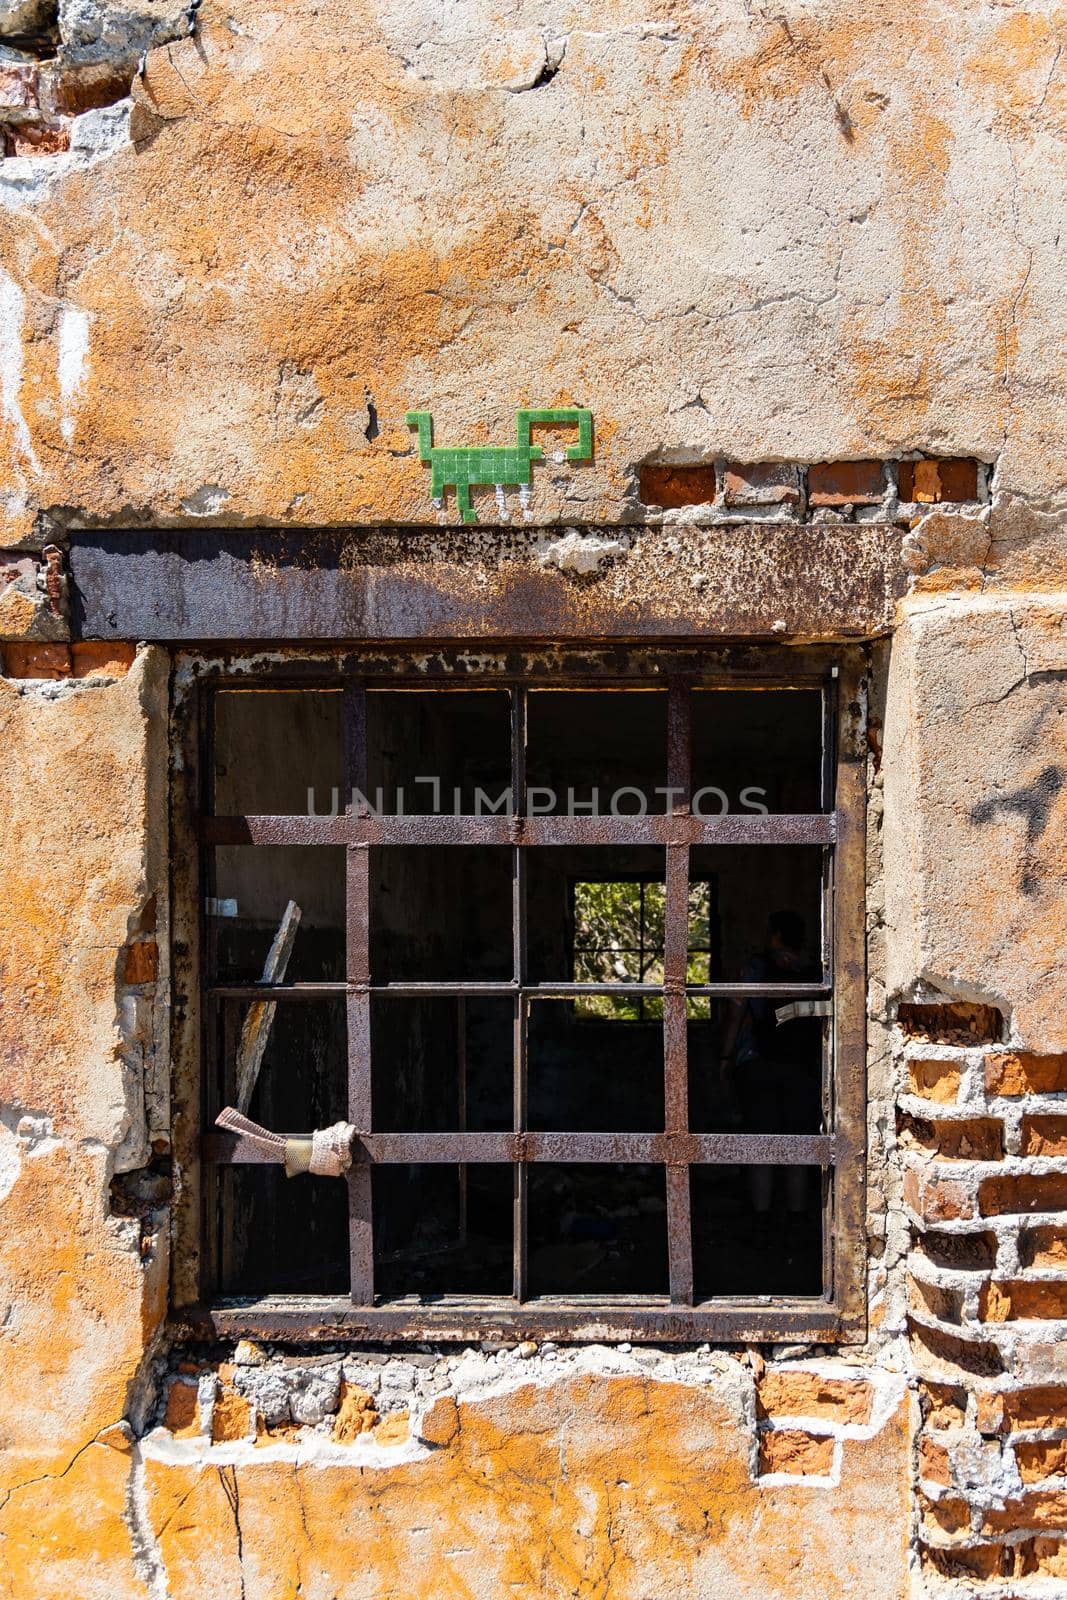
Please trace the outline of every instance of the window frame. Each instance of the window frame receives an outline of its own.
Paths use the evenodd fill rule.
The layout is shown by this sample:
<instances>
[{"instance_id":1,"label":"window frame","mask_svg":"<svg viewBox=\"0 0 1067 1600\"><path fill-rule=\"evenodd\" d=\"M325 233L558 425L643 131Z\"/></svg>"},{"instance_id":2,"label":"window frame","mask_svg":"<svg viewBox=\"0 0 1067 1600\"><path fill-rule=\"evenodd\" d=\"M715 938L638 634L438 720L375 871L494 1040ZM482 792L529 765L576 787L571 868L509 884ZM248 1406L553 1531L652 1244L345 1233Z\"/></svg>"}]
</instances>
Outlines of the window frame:
<instances>
[{"instance_id":1,"label":"window frame","mask_svg":"<svg viewBox=\"0 0 1067 1600\"><path fill-rule=\"evenodd\" d=\"M862 647L755 646L440 649L417 657L406 647L261 658L184 652L177 658L173 709L178 781L172 788L173 917L175 965L175 1152L183 1179L175 1243L174 1302L185 1325L222 1337L378 1339L538 1338L738 1342L857 1342L866 1337L865 1138L866 1098L865 943L866 656ZM607 842L660 845L666 857L666 937L663 1032L666 1118L662 1134L537 1134L523 1129L526 1019L531 998L570 997L571 984L388 984L390 993L502 992L516 996L515 1130L507 1134L367 1134L358 1141L349 1182L351 1296L209 1297L215 1278L212 1237L220 1165L263 1161L261 1148L211 1129L203 1096L205 1027L200 848L214 844L343 844L346 848L347 964L343 990L348 1012L349 1120L371 1130L369 848L391 842L426 845L505 844L514 848L513 930L516 972L525 978L524 846ZM667 783L679 792L669 812L620 818L515 815L370 817L347 810L337 817L211 817L205 807L210 694L221 687L343 689L347 786L366 792L365 695L369 687L462 689L514 686L522 688L667 688L669 739ZM686 987L688 852L696 845L815 843L825 846L824 983L788 988L833 997L828 1094L833 1097L831 1131L815 1135L691 1134L687 1126L686 1000L692 993L728 997L782 988L725 983ZM463 1160L507 1161L515 1166L515 1294L508 1300L474 1297L374 1302L371 1165L386 1160ZM532 1161L618 1160L624 1147L627 1158L666 1166L670 1297L522 1297L526 1169ZM734 1164L793 1162L800 1158L824 1170L822 1296L725 1296L693 1303L689 1166L698 1160ZM823 812L805 815L732 813L698 820L690 814L689 691L714 688L823 689ZM512 696L513 782L524 784L524 695ZM236 998L264 998L264 985L214 985ZM296 999L299 984L270 992Z\"/></svg>"}]
</instances>

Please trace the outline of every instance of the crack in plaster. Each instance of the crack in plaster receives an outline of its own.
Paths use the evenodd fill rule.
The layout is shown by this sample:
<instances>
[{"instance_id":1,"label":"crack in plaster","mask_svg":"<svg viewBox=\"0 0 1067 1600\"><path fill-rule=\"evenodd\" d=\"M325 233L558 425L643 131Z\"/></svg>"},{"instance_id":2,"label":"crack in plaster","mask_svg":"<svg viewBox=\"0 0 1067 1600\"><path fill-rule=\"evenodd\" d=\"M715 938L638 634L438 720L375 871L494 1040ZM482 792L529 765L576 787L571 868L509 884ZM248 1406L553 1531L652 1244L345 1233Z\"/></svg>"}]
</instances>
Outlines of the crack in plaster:
<instances>
[{"instance_id":1,"label":"crack in plaster","mask_svg":"<svg viewBox=\"0 0 1067 1600\"><path fill-rule=\"evenodd\" d=\"M171 1519L182 1507L193 1492L194 1484L182 1498L158 1533L154 1530L150 1514L145 1478L145 1462L139 1441L135 1441L131 1453L131 1468L127 1482L125 1519L130 1536L134 1569L144 1584L151 1600L170 1600L170 1590L159 1537Z\"/></svg>"}]
</instances>

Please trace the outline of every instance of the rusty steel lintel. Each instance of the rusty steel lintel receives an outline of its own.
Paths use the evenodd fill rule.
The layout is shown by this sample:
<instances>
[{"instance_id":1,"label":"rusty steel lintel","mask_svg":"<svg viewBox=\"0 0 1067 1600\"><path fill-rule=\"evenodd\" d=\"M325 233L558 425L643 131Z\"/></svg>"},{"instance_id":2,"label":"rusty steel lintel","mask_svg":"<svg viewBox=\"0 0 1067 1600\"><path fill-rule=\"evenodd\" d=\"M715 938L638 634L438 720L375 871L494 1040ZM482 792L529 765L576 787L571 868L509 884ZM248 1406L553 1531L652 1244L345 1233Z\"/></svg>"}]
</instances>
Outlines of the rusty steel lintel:
<instances>
[{"instance_id":1,"label":"rusty steel lintel","mask_svg":"<svg viewBox=\"0 0 1067 1600\"><path fill-rule=\"evenodd\" d=\"M359 1307L340 1297L228 1300L214 1305L181 1307L174 1313L173 1332L186 1338L233 1339L244 1337L277 1342L409 1340L465 1343L491 1337L557 1339L570 1343L627 1340L679 1344L713 1341L729 1344L850 1342L860 1336L847 1317L820 1298L723 1297L689 1306L670 1305L662 1296L636 1300L612 1300L583 1296L565 1301L538 1297L519 1306L515 1301L449 1297L431 1302L403 1299Z\"/></svg>"},{"instance_id":2,"label":"rusty steel lintel","mask_svg":"<svg viewBox=\"0 0 1067 1600\"><path fill-rule=\"evenodd\" d=\"M301 642L280 654L278 638L267 645L216 644L180 650L180 670L191 678L178 700L194 698L199 689L234 688L237 671L241 688L307 689L336 692L355 676L366 685L368 694L484 689L533 688L580 688L610 677L614 688L667 694L671 680L684 678L693 689L825 689L831 682L842 647L763 640L641 641L590 642L563 638L549 640L479 641L476 645L434 638L420 641L421 649L408 641L359 641L347 646Z\"/></svg>"},{"instance_id":3,"label":"rusty steel lintel","mask_svg":"<svg viewBox=\"0 0 1067 1600\"><path fill-rule=\"evenodd\" d=\"M480 845L546 847L657 845L666 847L724 845L833 844L838 832L837 814L831 813L727 814L713 817L655 814L624 816L489 816L445 815L360 817L340 814L334 817L264 815L204 817L199 825L202 843L215 845L424 846Z\"/></svg>"},{"instance_id":4,"label":"rusty steel lintel","mask_svg":"<svg viewBox=\"0 0 1067 1600\"><path fill-rule=\"evenodd\" d=\"M894 601L906 584L898 529L888 524L761 523L678 528L653 525L609 528L618 552L593 577L580 581L543 560L545 545L563 531L543 528L389 528L345 530L212 529L80 530L70 536L75 638L161 642L466 638L639 637L856 639L889 632Z\"/></svg>"},{"instance_id":5,"label":"rusty steel lintel","mask_svg":"<svg viewBox=\"0 0 1067 1600\"><path fill-rule=\"evenodd\" d=\"M353 1154L355 1164L647 1163L683 1166L695 1164L782 1165L832 1166L837 1151L833 1134L700 1134L684 1132L632 1133L587 1133L529 1131L490 1133L359 1133L354 1141ZM218 1165L281 1164L285 1158L281 1146L267 1146L244 1136L220 1132L203 1136L203 1158Z\"/></svg>"}]
</instances>

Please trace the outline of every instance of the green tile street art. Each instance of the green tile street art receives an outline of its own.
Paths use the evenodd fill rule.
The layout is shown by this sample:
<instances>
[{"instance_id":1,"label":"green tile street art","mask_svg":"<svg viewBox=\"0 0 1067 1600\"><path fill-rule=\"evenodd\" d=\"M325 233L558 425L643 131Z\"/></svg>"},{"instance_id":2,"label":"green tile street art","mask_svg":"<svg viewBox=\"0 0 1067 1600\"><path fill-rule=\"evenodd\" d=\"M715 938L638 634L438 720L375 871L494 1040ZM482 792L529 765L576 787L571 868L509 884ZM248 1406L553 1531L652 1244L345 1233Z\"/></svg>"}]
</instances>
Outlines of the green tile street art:
<instances>
[{"instance_id":1,"label":"green tile street art","mask_svg":"<svg viewBox=\"0 0 1067 1600\"><path fill-rule=\"evenodd\" d=\"M593 419L591 410L583 408L521 409L516 412L516 442L515 446L455 447L434 447L431 413L411 411L406 414L406 424L418 430L420 460L431 466L431 495L435 502L442 501L447 487L455 488L458 507L465 523L475 522L477 517L471 503L470 492L472 486L492 486L496 489L498 506L504 511L504 486L519 485L521 503L526 510L532 483L532 465L543 458L543 449L531 444L530 432L532 424L574 424L579 430L578 443L566 450L566 460L574 461L591 459L593 452Z\"/></svg>"}]
</instances>

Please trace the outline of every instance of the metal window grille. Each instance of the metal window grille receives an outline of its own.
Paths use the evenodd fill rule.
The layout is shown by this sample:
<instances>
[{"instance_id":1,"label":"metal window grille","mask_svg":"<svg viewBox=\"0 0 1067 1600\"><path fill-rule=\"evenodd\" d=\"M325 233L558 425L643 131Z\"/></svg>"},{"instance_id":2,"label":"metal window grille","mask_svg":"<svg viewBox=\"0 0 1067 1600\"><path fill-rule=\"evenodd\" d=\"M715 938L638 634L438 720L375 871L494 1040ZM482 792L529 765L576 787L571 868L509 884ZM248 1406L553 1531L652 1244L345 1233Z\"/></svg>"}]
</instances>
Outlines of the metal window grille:
<instances>
[{"instance_id":1,"label":"metal window grille","mask_svg":"<svg viewBox=\"0 0 1067 1600\"><path fill-rule=\"evenodd\" d=\"M337 816L198 816L190 828L206 851L218 845L342 845L346 852L346 973L333 984L282 983L268 991L280 1004L340 994L348 1007L348 1119L362 1130L349 1178L350 1298L273 1296L190 1305L186 1314L221 1334L284 1337L627 1337L675 1340L843 1340L863 1338L865 1099L864 938L865 727L863 709L864 659L859 649L769 653L744 647L741 675L730 672L727 651L717 652L714 672L698 652L626 657L624 672L610 677L603 654L591 651L587 677L535 679L536 662L520 677L509 676L506 656L489 682L510 692L513 814L374 816L356 803ZM663 985L631 985L629 991L662 999L664 1127L649 1133L540 1132L527 1126L527 1028L531 1001L621 990L620 986L528 981L526 883L530 848L657 845L666 852ZM376 1132L372 1124L371 1001L378 994L501 995L513 1002L513 1129L509 1132ZM687 1003L700 996L740 997L762 993L830 998L833 1006L823 1130L812 1134L693 1133L688 1116ZM512 851L512 974L505 982L373 983L371 973L370 850L413 845L429 850L496 844ZM512 1297L386 1302L376 1291L371 1171L377 1163L508 1163L514 1168ZM533 1164L544 1163L652 1163L665 1168L670 1295L598 1300L530 1298L527 1267L528 1175ZM824 849L823 978L815 983L761 985L732 982L687 985L690 854L696 847L768 846L814 844ZM673 800L665 814L606 816L530 815L526 809L526 708L530 688L662 686L669 673L667 774ZM823 1286L821 1295L796 1298L766 1296L694 1298L690 1173L695 1164L810 1164L823 1172ZM823 690L823 809L807 814L692 814L691 697L697 688L742 688L752 681L764 688L816 685ZM367 688L405 678L425 691L434 679L400 659L337 660L322 679L311 662L297 681L303 687L343 684L346 791L367 792ZM264 1152L245 1139L202 1128L196 1152L203 1166L200 1247L209 1261L213 1174L227 1164L261 1163ZM206 1000L263 999L263 984L206 984ZM204 761L204 717L200 711L184 727ZM227 686L226 663L210 663L216 686Z\"/></svg>"}]
</instances>

